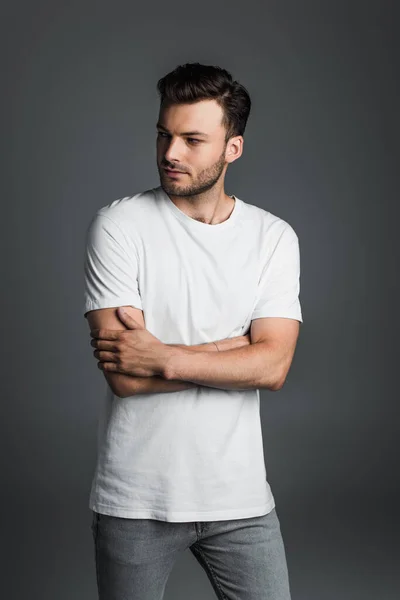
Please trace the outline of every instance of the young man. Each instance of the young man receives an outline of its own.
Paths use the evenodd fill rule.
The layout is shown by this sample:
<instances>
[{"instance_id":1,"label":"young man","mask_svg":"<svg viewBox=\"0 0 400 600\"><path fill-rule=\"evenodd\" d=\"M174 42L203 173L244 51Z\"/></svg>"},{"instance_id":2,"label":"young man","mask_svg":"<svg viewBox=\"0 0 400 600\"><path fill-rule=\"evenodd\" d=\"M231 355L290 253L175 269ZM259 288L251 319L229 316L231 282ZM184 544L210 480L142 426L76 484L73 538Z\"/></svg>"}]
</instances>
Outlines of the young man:
<instances>
[{"instance_id":1,"label":"young man","mask_svg":"<svg viewBox=\"0 0 400 600\"><path fill-rule=\"evenodd\" d=\"M189 547L207 573L218 598L237 600L289 600L290 594L285 552L273 496L266 478L259 407L259 389L281 390L291 364L302 319L299 297L299 245L296 233L286 221L259 207L224 192L224 179L228 165L240 157L243 150L243 136L251 105L247 90L224 69L195 63L180 66L157 82L161 100L157 126L157 163L161 186L119 199L98 210L88 227L86 240L84 310L90 326L94 353L108 383L98 434L98 457L90 495L99 597L103 600L162 600L169 575L180 553Z\"/></svg>"}]
</instances>

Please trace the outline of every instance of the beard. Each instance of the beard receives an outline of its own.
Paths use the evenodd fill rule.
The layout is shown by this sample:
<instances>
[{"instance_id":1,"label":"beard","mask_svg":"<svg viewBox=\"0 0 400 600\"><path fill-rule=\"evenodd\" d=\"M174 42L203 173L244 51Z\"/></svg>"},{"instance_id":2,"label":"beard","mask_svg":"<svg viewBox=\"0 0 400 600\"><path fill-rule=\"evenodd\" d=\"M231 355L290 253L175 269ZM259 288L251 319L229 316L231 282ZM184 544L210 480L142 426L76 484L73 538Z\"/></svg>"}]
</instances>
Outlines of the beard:
<instances>
[{"instance_id":1,"label":"beard","mask_svg":"<svg viewBox=\"0 0 400 600\"><path fill-rule=\"evenodd\" d=\"M161 186L166 193L171 195L183 197L189 197L198 195L208 191L218 182L225 167L225 157L224 159L226 145L217 161L212 166L202 170L195 181L186 183L183 181L170 179L166 173L161 168L159 170ZM185 175L181 175L182 179L185 178Z\"/></svg>"}]
</instances>

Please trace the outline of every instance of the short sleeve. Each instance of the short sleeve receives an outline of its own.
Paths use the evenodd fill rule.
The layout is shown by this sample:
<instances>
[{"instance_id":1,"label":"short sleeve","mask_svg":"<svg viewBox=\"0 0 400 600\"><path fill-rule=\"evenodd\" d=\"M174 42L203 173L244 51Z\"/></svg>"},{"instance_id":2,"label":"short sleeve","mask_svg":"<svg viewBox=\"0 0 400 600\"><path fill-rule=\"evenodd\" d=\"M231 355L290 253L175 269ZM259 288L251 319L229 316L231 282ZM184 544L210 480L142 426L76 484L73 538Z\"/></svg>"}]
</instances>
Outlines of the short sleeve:
<instances>
[{"instance_id":1,"label":"short sleeve","mask_svg":"<svg viewBox=\"0 0 400 600\"><path fill-rule=\"evenodd\" d=\"M298 237L293 228L287 224L262 270L258 287L257 298L251 319L266 317L282 317L295 319L303 322L302 314L299 297L300 287L300 257Z\"/></svg>"},{"instance_id":2,"label":"short sleeve","mask_svg":"<svg viewBox=\"0 0 400 600\"><path fill-rule=\"evenodd\" d=\"M142 304L138 284L138 257L133 242L129 241L120 227L112 219L98 212L89 224L86 234L85 241L84 270L84 300L83 305L84 317L89 310L129 305L142 309Z\"/></svg>"}]
</instances>

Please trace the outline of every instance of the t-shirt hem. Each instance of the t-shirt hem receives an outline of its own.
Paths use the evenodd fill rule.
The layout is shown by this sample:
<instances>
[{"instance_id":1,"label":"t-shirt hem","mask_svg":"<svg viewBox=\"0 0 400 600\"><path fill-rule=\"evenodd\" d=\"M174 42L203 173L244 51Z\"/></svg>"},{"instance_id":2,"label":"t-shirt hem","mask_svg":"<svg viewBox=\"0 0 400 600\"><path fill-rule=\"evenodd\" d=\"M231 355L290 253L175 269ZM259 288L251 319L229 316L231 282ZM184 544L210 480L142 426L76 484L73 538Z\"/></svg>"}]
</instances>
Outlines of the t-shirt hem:
<instances>
[{"instance_id":1,"label":"t-shirt hem","mask_svg":"<svg viewBox=\"0 0 400 600\"><path fill-rule=\"evenodd\" d=\"M259 318L270 317L278 317L292 319L300 321L302 324L303 320L302 315L301 315L297 313L289 314L286 312L282 312L276 311L268 313L264 311L260 310L253 313L251 317L252 320Z\"/></svg>"},{"instance_id":2,"label":"t-shirt hem","mask_svg":"<svg viewBox=\"0 0 400 600\"><path fill-rule=\"evenodd\" d=\"M126 518L149 519L154 519L163 521L174 522L213 521L256 517L257 516L262 516L269 513L275 506L275 501L273 499L268 502L258 506L244 509L227 509L219 511L188 511L184 512L178 511L167 511L152 509L131 509L120 507L110 506L99 502L90 503L89 508L93 511L106 515Z\"/></svg>"},{"instance_id":3,"label":"t-shirt hem","mask_svg":"<svg viewBox=\"0 0 400 600\"><path fill-rule=\"evenodd\" d=\"M100 298L95 301L89 299L85 301L83 309L84 316L88 312L92 310L107 308L116 308L122 306L132 306L141 310L143 309L141 300L137 297L132 297L132 293L129 296L116 298Z\"/></svg>"}]
</instances>

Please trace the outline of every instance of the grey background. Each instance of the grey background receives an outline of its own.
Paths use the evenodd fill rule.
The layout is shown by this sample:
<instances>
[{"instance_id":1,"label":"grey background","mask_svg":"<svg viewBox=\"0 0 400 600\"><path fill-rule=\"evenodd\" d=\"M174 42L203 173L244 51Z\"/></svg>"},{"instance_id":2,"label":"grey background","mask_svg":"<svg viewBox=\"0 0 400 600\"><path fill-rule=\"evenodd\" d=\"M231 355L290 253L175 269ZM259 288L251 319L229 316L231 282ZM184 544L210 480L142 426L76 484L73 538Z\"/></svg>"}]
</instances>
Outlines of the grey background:
<instances>
[{"instance_id":1,"label":"grey background","mask_svg":"<svg viewBox=\"0 0 400 600\"><path fill-rule=\"evenodd\" d=\"M95 462L97 415L105 381L91 350L88 324L82 315L83 236L94 211L115 199L159 185L155 159L155 124L158 113L157 80L180 63L195 61L223 66L248 88L254 105L245 134L244 155L227 170L226 191L281 216L293 226L299 237L301 256L301 302L304 321L288 381L279 393L262 392L261 409L267 472L276 501L286 547L293 600L391 600L399 597L398 458L398 391L395 358L398 336L398 206L399 82L396 56L399 23L394 2L313 2L309 1L168 3L96 2L4 2L1 10L3 150L2 291L3 318L2 371L2 586L10 599L96 599L95 576L88 495ZM215 598L205 573L188 550L176 564L167 585L166 600Z\"/></svg>"}]
</instances>

